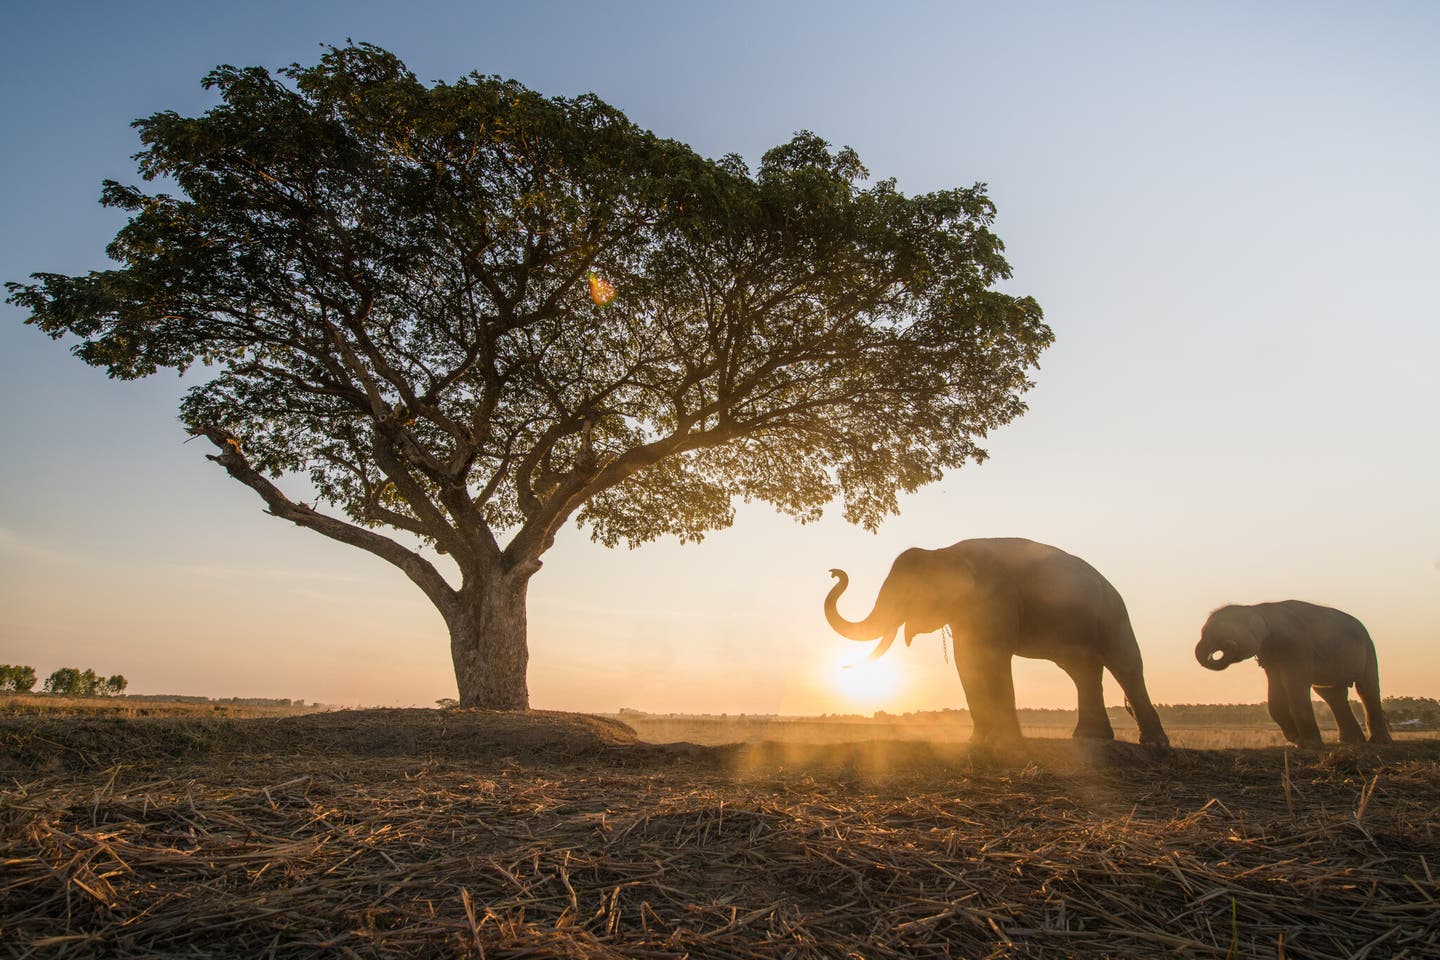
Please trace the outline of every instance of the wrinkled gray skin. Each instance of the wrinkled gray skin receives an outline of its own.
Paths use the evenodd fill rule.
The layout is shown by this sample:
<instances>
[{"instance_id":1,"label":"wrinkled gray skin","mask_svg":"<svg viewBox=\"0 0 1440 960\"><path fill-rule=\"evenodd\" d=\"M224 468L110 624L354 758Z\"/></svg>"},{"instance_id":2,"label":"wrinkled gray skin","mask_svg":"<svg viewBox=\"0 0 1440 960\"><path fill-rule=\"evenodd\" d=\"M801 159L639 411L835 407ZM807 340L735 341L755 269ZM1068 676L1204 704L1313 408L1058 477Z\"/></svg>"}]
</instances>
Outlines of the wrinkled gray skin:
<instances>
[{"instance_id":1,"label":"wrinkled gray skin","mask_svg":"<svg viewBox=\"0 0 1440 960\"><path fill-rule=\"evenodd\" d=\"M1366 739L1348 704L1348 689L1353 684L1364 707L1371 743L1391 743L1391 736L1381 705L1376 652L1369 634L1358 619L1339 610L1295 600L1247 606L1233 605L1214 610L1204 626L1194 654L1201 665L1216 671L1255 656L1268 677L1268 711L1290 741L1309 748L1323 745L1310 698L1312 687L1329 706L1337 722L1342 743L1361 743Z\"/></svg>"},{"instance_id":2,"label":"wrinkled gray skin","mask_svg":"<svg viewBox=\"0 0 1440 960\"><path fill-rule=\"evenodd\" d=\"M903 623L907 646L915 636L949 625L953 631L955 662L974 721L975 742L1012 742L1020 739L1012 672L1013 656L1052 660L1070 675L1078 691L1079 718L1074 737L1110 740L1115 737L1104 706L1101 672L1107 668L1120 684L1139 726L1141 743L1168 747L1168 740L1144 685L1142 659L1123 601L1113 586L1085 561L1050 546L1019 538L970 539L939 550L909 549L896 558L869 616L855 623L839 615L836 602L849 584L844 570L830 570L837 582L824 600L829 625L848 640L881 642L870 658L878 658L890 647Z\"/></svg>"}]
</instances>

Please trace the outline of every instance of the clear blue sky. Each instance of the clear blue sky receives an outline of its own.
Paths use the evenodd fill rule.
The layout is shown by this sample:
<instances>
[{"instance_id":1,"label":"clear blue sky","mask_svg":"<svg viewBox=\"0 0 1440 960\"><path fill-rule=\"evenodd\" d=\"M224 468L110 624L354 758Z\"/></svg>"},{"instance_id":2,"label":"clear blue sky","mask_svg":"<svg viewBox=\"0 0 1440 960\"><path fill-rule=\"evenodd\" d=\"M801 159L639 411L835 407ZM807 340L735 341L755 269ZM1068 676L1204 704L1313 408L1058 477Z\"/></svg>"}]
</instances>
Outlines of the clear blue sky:
<instances>
[{"instance_id":1,"label":"clear blue sky","mask_svg":"<svg viewBox=\"0 0 1440 960\"><path fill-rule=\"evenodd\" d=\"M892 692L839 697L833 681L867 649L834 637L819 614L831 566L846 567L855 581L842 609L858 617L898 551L987 535L1028 535L1087 557L1120 588L1131 608L1157 702L1261 700L1264 680L1251 666L1209 675L1190 656L1204 615L1217 604L1298 597L1349 609L1372 628L1387 694L1440 695L1440 377L1440 319L1435 288L1440 236L1440 4L769 3L464 3L38 4L8 8L0 64L0 279L98 268L120 220L96 204L101 179L134 180L132 119L163 109L197 113L212 101L197 81L214 65L313 62L323 44L365 39L393 50L425 81L476 71L511 76L546 94L598 93L642 125L715 157L735 150L752 160L802 127L857 149L869 169L911 193L988 181L1015 274L1009 288L1037 296L1058 338L1039 370L1030 413L990 439L992 458L910 498L877 536L844 525L837 515L801 528L758 506L701 545L603 551L575 530L558 543L531 589L532 702L538 707L756 712L961 706L964 696L934 637L887 656L898 675ZM81 364L0 306L0 661L125 672L135 690L289 696L345 703L425 703L454 691L440 618L407 580L384 563L262 515L258 499L181 441L173 374L126 385ZM1074 688L1053 664L1016 664L1021 704L1070 705Z\"/></svg>"}]
</instances>

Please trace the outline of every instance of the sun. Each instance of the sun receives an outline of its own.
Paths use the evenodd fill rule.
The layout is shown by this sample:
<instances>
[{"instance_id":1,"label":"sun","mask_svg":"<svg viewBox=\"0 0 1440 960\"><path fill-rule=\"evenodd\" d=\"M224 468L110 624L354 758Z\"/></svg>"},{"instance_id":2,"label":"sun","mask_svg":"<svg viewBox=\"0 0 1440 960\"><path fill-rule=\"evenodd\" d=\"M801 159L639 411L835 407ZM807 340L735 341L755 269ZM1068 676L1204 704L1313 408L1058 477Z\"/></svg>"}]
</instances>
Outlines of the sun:
<instances>
[{"instance_id":1,"label":"sun","mask_svg":"<svg viewBox=\"0 0 1440 960\"><path fill-rule=\"evenodd\" d=\"M894 661L883 659L873 661L862 658L856 660L852 653L833 663L831 670L831 683L835 691L848 702L857 705L882 707L893 698L899 686L899 671Z\"/></svg>"}]
</instances>

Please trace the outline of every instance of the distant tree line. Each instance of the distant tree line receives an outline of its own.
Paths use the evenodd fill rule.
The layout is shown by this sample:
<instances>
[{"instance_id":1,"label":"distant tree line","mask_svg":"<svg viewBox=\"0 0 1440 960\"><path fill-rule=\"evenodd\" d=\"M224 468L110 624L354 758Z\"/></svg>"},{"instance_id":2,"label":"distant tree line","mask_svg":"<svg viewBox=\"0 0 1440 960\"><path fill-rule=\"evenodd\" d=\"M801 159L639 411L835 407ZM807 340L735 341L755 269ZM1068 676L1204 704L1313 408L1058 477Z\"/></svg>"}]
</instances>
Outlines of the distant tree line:
<instances>
[{"instance_id":1,"label":"distant tree line","mask_svg":"<svg viewBox=\"0 0 1440 960\"><path fill-rule=\"evenodd\" d=\"M37 674L33 667L18 665L0 664L0 692L28 693L32 690L37 680Z\"/></svg>"},{"instance_id":2,"label":"distant tree line","mask_svg":"<svg viewBox=\"0 0 1440 960\"><path fill-rule=\"evenodd\" d=\"M113 675L107 678L97 675L93 669L80 670L73 667L63 667L53 672L46 680L43 687L44 692L55 694L73 696L111 696L120 694L128 684L124 675Z\"/></svg>"},{"instance_id":3,"label":"distant tree line","mask_svg":"<svg viewBox=\"0 0 1440 960\"><path fill-rule=\"evenodd\" d=\"M1156 708L1167 722L1185 726L1222 725L1240 726L1261 725L1269 726L1274 724L1265 703L1246 704L1157 704ZM1124 707L1111 707L1109 711L1112 720L1125 717ZM1323 710L1316 717L1323 724L1328 718L1328 712Z\"/></svg>"},{"instance_id":4,"label":"distant tree line","mask_svg":"<svg viewBox=\"0 0 1440 960\"><path fill-rule=\"evenodd\" d=\"M1156 706L1166 720L1181 725L1203 725L1210 724L1233 725L1266 724L1271 722L1266 704L1173 704ZM1381 703L1391 724L1418 721L1426 725L1440 725L1440 699L1407 697L1385 697ZM1323 727L1332 722L1327 715L1328 711L1319 710L1316 718ZM1110 710L1112 717L1124 715L1123 708L1115 707ZM1351 699L1350 706L1360 720L1359 704Z\"/></svg>"},{"instance_id":5,"label":"distant tree line","mask_svg":"<svg viewBox=\"0 0 1440 960\"><path fill-rule=\"evenodd\" d=\"M41 690L46 693L73 696L111 696L120 694L128 684L124 675L101 676L92 669L81 670L73 667L64 667L54 671L45 681ZM31 693L37 680L36 671L30 665L0 665L0 692L21 693Z\"/></svg>"},{"instance_id":6,"label":"distant tree line","mask_svg":"<svg viewBox=\"0 0 1440 960\"><path fill-rule=\"evenodd\" d=\"M237 697L215 698L199 695L160 694L128 695L136 696L147 701L172 703L229 704L247 706L303 707L307 705L304 699L253 697Z\"/></svg>"},{"instance_id":7,"label":"distant tree line","mask_svg":"<svg viewBox=\"0 0 1440 960\"><path fill-rule=\"evenodd\" d=\"M1440 700L1432 698L1404 697L1384 698L1382 702L1388 720L1392 723L1405 723L1417 720L1428 726L1440 726Z\"/></svg>"},{"instance_id":8,"label":"distant tree line","mask_svg":"<svg viewBox=\"0 0 1440 960\"><path fill-rule=\"evenodd\" d=\"M1167 721L1184 726L1221 725L1226 726L1268 725L1272 723L1266 703L1249 704L1156 704L1157 709ZM1440 727L1440 699L1408 697L1384 697L1383 706L1391 724L1417 721L1426 726ZM904 720L924 722L943 722L947 720L968 720L970 711L960 708L898 714L876 711L869 719L882 720ZM1061 725L1073 721L1076 714L1075 708L1020 708L1018 712L1022 721L1035 725ZM1126 723L1126 712L1123 706L1108 706L1107 711L1112 721ZM828 719L868 719L857 714L825 714ZM1316 715L1322 726L1333 723L1327 711L1321 710ZM641 711L622 708L621 714L643 715ZM1358 710L1359 704L1351 700L1352 710Z\"/></svg>"}]
</instances>

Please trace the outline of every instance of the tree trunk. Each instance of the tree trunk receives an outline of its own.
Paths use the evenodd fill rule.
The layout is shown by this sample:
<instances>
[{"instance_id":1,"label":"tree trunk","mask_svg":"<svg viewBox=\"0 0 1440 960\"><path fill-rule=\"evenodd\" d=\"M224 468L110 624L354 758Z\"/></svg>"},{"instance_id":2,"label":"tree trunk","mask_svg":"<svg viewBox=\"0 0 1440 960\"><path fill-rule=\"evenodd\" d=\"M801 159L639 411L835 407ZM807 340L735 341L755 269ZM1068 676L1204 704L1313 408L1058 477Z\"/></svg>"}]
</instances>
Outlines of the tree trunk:
<instances>
[{"instance_id":1,"label":"tree trunk","mask_svg":"<svg viewBox=\"0 0 1440 960\"><path fill-rule=\"evenodd\" d=\"M527 677L528 660L526 602L529 576L510 573L497 573L482 578L459 591L455 605L444 614L450 631L452 655L461 706L501 710L524 710L529 708Z\"/></svg>"}]
</instances>

